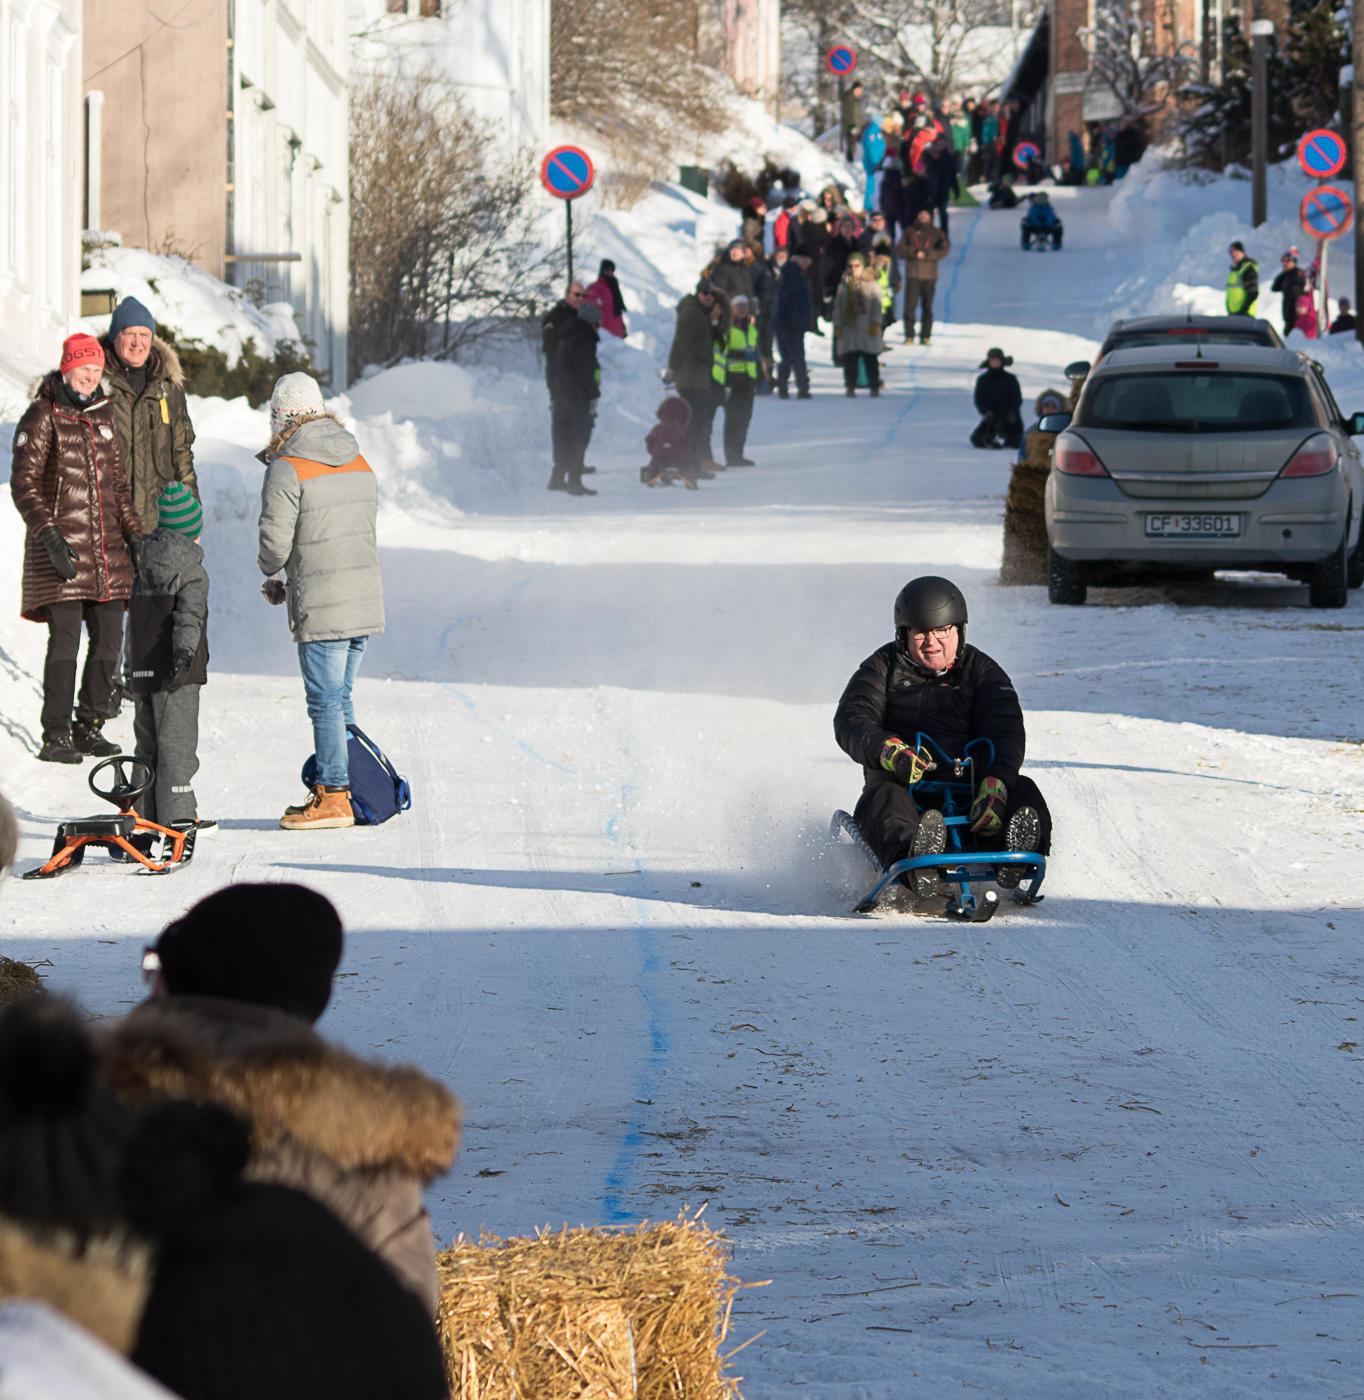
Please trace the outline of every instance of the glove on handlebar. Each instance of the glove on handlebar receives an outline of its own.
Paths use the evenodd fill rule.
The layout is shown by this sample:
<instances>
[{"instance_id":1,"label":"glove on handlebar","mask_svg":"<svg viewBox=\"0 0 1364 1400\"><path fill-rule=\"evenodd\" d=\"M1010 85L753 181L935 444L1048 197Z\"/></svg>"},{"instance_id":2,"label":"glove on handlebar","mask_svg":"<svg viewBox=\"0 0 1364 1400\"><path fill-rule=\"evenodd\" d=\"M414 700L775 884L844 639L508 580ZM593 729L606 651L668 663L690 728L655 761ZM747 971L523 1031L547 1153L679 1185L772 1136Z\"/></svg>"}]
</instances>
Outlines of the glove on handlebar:
<instances>
[{"instance_id":1,"label":"glove on handlebar","mask_svg":"<svg viewBox=\"0 0 1364 1400\"><path fill-rule=\"evenodd\" d=\"M880 764L884 770L893 774L896 778L910 786L917 784L927 773L933 771L937 766L925 746L914 748L893 735L884 742L880 755Z\"/></svg>"}]
</instances>

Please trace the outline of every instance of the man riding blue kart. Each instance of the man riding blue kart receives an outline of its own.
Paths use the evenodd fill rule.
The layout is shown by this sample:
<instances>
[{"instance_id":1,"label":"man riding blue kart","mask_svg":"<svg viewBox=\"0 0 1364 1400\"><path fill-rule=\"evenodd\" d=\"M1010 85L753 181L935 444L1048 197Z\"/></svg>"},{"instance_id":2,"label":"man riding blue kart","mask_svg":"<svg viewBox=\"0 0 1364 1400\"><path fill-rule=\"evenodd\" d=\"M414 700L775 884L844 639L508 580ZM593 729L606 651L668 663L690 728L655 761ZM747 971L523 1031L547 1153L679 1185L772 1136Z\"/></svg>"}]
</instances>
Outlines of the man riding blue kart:
<instances>
[{"instance_id":1,"label":"man riding blue kart","mask_svg":"<svg viewBox=\"0 0 1364 1400\"><path fill-rule=\"evenodd\" d=\"M833 719L837 744L864 769L864 787L852 818L863 842L886 871L907 858L940 856L948 849L949 825L965 866L972 851L1033 853L1044 858L1050 849L1051 817L1041 793L1032 779L1020 775L1027 740L1019 698L1008 675L993 659L965 641L967 603L959 588L946 578L925 575L909 582L897 597L894 610L895 639L867 657L848 682ZM1014 889L1030 874L1034 896L1042 871L1017 857L992 869L998 886ZM921 900L937 894L945 861L904 872L903 881ZM957 792L969 803L969 815L955 816Z\"/></svg>"},{"instance_id":2,"label":"man riding blue kart","mask_svg":"<svg viewBox=\"0 0 1364 1400\"><path fill-rule=\"evenodd\" d=\"M1021 223L1021 245L1024 250L1029 250L1035 240L1040 248L1046 248L1048 241L1056 251L1062 248L1063 224L1045 192L1039 191L1029 196L1029 207Z\"/></svg>"}]
</instances>

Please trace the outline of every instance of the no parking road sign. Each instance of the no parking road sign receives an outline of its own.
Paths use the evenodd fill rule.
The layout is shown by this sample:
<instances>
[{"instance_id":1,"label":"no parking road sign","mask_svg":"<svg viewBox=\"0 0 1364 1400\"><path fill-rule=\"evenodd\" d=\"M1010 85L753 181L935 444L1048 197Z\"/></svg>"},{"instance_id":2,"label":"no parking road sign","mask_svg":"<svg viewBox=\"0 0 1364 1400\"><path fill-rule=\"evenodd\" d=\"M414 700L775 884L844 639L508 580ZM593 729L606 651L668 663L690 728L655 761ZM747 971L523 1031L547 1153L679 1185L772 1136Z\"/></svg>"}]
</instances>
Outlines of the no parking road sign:
<instances>
[{"instance_id":1,"label":"no parking road sign","mask_svg":"<svg viewBox=\"0 0 1364 1400\"><path fill-rule=\"evenodd\" d=\"M850 46L839 44L830 49L826 57L826 63L830 72L840 77L846 76L854 71L858 64L858 58L856 52Z\"/></svg>"},{"instance_id":2,"label":"no parking road sign","mask_svg":"<svg viewBox=\"0 0 1364 1400\"><path fill-rule=\"evenodd\" d=\"M1338 174L1344 167L1347 156L1345 142L1338 133L1325 129L1319 129L1306 133L1298 143L1297 156L1301 167L1308 176L1318 179L1329 179Z\"/></svg>"},{"instance_id":3,"label":"no parking road sign","mask_svg":"<svg viewBox=\"0 0 1364 1400\"><path fill-rule=\"evenodd\" d=\"M1317 188L1304 197L1300 209L1300 221L1305 232L1310 236L1323 240L1329 240L1340 236L1348 230L1353 218L1353 210L1349 196L1339 188L1330 185Z\"/></svg>"},{"instance_id":4,"label":"no parking road sign","mask_svg":"<svg viewBox=\"0 0 1364 1400\"><path fill-rule=\"evenodd\" d=\"M1025 170L1034 162L1040 159L1041 152L1039 146L1033 141L1022 141L1015 146L1012 157L1014 165L1020 170Z\"/></svg>"},{"instance_id":5,"label":"no parking road sign","mask_svg":"<svg viewBox=\"0 0 1364 1400\"><path fill-rule=\"evenodd\" d=\"M578 198L589 190L594 182L595 170L592 160L582 149L572 146L563 146L552 149L545 157L541 167L540 178L546 190L555 197L566 200Z\"/></svg>"},{"instance_id":6,"label":"no parking road sign","mask_svg":"<svg viewBox=\"0 0 1364 1400\"><path fill-rule=\"evenodd\" d=\"M543 160L540 175L541 181L548 193L564 202L566 217L566 257L569 283L573 281L573 236L572 201L587 193L595 180L595 167L587 153L578 147L565 145L552 149Z\"/></svg>"}]
</instances>

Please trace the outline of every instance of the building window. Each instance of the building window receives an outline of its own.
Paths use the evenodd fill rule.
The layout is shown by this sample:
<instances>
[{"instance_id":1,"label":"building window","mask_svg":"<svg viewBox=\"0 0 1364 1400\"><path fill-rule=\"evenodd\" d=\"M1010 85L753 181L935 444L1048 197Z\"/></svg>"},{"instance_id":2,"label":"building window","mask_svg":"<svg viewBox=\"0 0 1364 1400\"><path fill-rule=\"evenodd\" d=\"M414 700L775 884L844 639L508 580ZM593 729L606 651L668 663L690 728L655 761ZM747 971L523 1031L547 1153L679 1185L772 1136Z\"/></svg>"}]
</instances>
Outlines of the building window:
<instances>
[{"instance_id":1,"label":"building window","mask_svg":"<svg viewBox=\"0 0 1364 1400\"><path fill-rule=\"evenodd\" d=\"M420 15L423 17L439 17L441 13L441 0L420 0Z\"/></svg>"},{"instance_id":2,"label":"building window","mask_svg":"<svg viewBox=\"0 0 1364 1400\"><path fill-rule=\"evenodd\" d=\"M405 14L407 7L406 0L387 0L387 12L392 13Z\"/></svg>"}]
</instances>

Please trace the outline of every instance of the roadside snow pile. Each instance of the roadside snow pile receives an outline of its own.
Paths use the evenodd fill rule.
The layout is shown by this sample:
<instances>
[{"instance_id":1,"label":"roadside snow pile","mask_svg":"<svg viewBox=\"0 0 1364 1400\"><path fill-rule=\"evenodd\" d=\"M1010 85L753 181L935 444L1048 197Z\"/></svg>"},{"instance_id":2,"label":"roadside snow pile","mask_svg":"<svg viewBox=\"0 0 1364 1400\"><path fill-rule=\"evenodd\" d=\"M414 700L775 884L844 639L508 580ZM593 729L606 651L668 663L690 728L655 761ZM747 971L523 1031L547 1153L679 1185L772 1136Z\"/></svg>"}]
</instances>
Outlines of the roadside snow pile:
<instances>
[{"instance_id":1,"label":"roadside snow pile","mask_svg":"<svg viewBox=\"0 0 1364 1400\"><path fill-rule=\"evenodd\" d=\"M257 307L241 289L226 284L185 258L116 245L93 249L81 278L82 291L113 291L119 300L132 295L144 303L160 323L172 328L178 341L192 340L223 350L231 367L240 361L247 341L253 342L257 354L267 359L274 357L278 345L284 341L302 342L291 304L281 301ZM109 323L103 316L86 318L82 325L93 334L103 335Z\"/></svg>"},{"instance_id":2,"label":"roadside snow pile","mask_svg":"<svg viewBox=\"0 0 1364 1400\"><path fill-rule=\"evenodd\" d=\"M1257 230L1250 227L1251 183L1243 172L1220 174L1173 168L1153 149L1118 184L1109 211L1110 222L1130 246L1132 275L1118 285L1114 299L1115 316L1155 315L1191 306L1195 313L1223 314L1229 243L1239 239L1260 265L1261 288L1259 315L1283 330L1279 296L1269 290L1285 248L1299 247L1301 264L1308 268L1316 257L1316 244L1305 235L1298 220L1299 203L1313 186L1293 160L1269 168L1267 223ZM1328 259L1328 280L1333 312L1337 295L1353 290L1353 233L1332 242Z\"/></svg>"}]
</instances>

